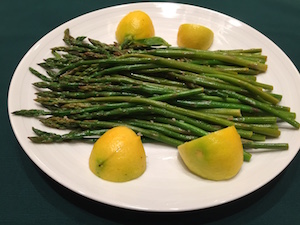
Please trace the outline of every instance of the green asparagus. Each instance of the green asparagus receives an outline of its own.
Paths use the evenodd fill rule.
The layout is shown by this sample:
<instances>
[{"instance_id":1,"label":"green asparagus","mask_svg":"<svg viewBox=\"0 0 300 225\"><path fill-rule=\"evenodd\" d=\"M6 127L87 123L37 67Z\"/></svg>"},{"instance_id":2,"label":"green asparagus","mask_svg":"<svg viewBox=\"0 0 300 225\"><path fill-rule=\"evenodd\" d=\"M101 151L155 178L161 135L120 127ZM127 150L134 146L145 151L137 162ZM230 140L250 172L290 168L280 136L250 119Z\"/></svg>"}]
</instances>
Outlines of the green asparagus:
<instances>
[{"instance_id":1,"label":"green asparagus","mask_svg":"<svg viewBox=\"0 0 300 225\"><path fill-rule=\"evenodd\" d=\"M35 143L45 143L79 141L93 142L110 128L121 125L128 126L140 135L144 141L151 140L176 147L185 142L208 134L228 126L235 126L242 139L244 148L244 161L250 161L251 155L246 149L271 149L284 150L288 149L288 143L268 143L266 139L280 136L278 123L287 122L295 129L299 129L300 125L296 120L296 114L290 111L290 107L280 105L281 95L273 92L273 85L258 82L256 77L267 70L266 56L262 54L262 49L246 49L207 51L187 49L169 46L162 38L154 42L145 40L141 43L135 42L125 44L121 46L117 44L106 44L99 41L82 36L73 38L67 28L63 39L66 45L51 48L53 56L38 64L47 73L44 74L33 68L29 68L30 72L41 80L32 84L37 90L35 101L45 109L21 109L12 113L19 116L36 117L47 127L70 131L62 135L47 132L32 128L36 136L28 138Z\"/></svg>"}]
</instances>

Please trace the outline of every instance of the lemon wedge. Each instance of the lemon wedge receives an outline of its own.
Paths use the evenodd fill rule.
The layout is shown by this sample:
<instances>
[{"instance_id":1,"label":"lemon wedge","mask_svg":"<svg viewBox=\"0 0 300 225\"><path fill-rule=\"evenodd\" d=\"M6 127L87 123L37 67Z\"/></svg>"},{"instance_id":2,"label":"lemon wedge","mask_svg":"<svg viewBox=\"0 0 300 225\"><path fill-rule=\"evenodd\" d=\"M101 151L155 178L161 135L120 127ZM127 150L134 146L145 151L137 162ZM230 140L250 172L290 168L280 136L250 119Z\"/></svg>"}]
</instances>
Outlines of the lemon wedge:
<instances>
[{"instance_id":1,"label":"lemon wedge","mask_svg":"<svg viewBox=\"0 0 300 225\"><path fill-rule=\"evenodd\" d=\"M213 42L214 36L214 34L212 30L204 26L196 24L190 24L186 23L188 24L181 24L179 27L177 35L177 45L180 47L190 48L202 50L208 50L211 46Z\"/></svg>"}]
</instances>

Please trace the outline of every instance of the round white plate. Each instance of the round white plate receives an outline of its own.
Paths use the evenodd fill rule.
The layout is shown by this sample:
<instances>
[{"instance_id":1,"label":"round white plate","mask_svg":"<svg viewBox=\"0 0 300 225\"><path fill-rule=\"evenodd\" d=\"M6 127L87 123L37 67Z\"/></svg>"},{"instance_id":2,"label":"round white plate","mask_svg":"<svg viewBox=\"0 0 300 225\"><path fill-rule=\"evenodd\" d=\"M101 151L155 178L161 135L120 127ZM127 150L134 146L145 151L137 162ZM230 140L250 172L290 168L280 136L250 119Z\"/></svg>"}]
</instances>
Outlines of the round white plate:
<instances>
[{"instance_id":1,"label":"round white plate","mask_svg":"<svg viewBox=\"0 0 300 225\"><path fill-rule=\"evenodd\" d=\"M69 27L72 36L87 36L109 44L115 41L114 33L118 23L124 15L133 10L140 9L149 14L153 21L155 27L156 35L162 37L170 43L176 45L177 29L181 23L197 23L211 28L216 35L211 49L232 49L263 48L263 54L268 56L268 72L259 76L259 81L274 85L274 92L283 94L282 104L290 106L292 111L300 115L300 106L297 102L300 97L300 78L297 70L287 56L271 41L266 37L246 24L226 15L210 10L189 5L170 3L136 3L107 8L92 12L71 20L53 30L36 43L27 53L21 61L13 76L9 90L8 103L11 124L17 138L25 152L38 167L55 180L71 190L96 201L123 208L145 211L151 211L168 212L201 209L222 204L236 199L246 195L266 184L287 167L298 151L300 144L300 130L296 130L285 124L281 127L282 133L280 137L274 141L289 143L289 151L254 153L250 163L244 163L239 174L231 180L218 182L205 180L192 174L183 167L175 148L152 144L144 144L147 156L147 170L139 179L124 183L114 183L105 181L96 177L88 168L88 159L92 148L92 144L34 144L26 137L34 135L32 131L33 126L43 130L54 131L41 125L37 119L14 116L11 112L22 109L40 108L33 100L35 91L31 84L39 80L28 71L29 66L44 72L36 65L51 55L50 48L64 44L62 40L64 30Z\"/></svg>"}]
</instances>

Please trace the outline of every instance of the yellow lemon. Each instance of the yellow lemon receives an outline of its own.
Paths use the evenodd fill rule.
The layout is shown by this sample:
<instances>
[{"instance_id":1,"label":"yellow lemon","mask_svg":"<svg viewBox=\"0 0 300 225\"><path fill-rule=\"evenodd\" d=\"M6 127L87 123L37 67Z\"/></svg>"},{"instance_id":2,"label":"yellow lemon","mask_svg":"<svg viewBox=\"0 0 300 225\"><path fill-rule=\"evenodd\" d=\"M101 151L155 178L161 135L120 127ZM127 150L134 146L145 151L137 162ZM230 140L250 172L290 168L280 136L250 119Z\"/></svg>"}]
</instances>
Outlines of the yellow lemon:
<instances>
[{"instance_id":1,"label":"yellow lemon","mask_svg":"<svg viewBox=\"0 0 300 225\"><path fill-rule=\"evenodd\" d=\"M125 37L131 36L132 39L141 39L153 37L155 33L153 24L151 19L148 14L142 11L138 10L136 11L132 11L122 18L117 27L115 35L118 43L120 43L120 44L124 41Z\"/></svg>"},{"instance_id":2,"label":"yellow lemon","mask_svg":"<svg viewBox=\"0 0 300 225\"><path fill-rule=\"evenodd\" d=\"M209 49L213 42L214 36L214 35L213 31L206 27L201 25L195 24L181 24L178 30L177 37L177 45L180 47L190 48L202 50L206 50Z\"/></svg>"},{"instance_id":3,"label":"yellow lemon","mask_svg":"<svg viewBox=\"0 0 300 225\"><path fill-rule=\"evenodd\" d=\"M242 144L241 139L235 127L231 126L212 133L197 139L190 141L178 146L179 153L183 161L189 170L197 175L207 179L214 180L226 180L231 178L235 176L240 170L242 166L243 162L243 148Z\"/></svg>"},{"instance_id":4,"label":"yellow lemon","mask_svg":"<svg viewBox=\"0 0 300 225\"><path fill-rule=\"evenodd\" d=\"M89 160L89 167L92 172L99 177L105 180L116 182L125 182L137 178L143 174L146 168L146 157L143 145L140 136L136 135L136 133L129 128L123 126L119 126L113 128L109 130L98 139L95 143L91 152Z\"/></svg>"}]
</instances>

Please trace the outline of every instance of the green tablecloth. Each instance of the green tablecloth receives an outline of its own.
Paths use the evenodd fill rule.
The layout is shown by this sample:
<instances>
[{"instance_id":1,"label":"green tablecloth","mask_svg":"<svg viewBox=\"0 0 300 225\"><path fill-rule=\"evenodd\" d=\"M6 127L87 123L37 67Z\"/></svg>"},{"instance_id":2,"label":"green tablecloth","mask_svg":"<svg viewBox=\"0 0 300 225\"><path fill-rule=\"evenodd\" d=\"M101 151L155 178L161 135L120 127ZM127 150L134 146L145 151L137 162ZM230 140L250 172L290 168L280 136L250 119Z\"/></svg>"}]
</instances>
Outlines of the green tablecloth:
<instances>
[{"instance_id":1,"label":"green tablecloth","mask_svg":"<svg viewBox=\"0 0 300 225\"><path fill-rule=\"evenodd\" d=\"M129 1L105 0L98 1L92 0L43 1L29 0L25 1L5 0L1 2L0 12L1 20L0 25L1 29L0 38L1 52L0 57L1 69L0 96L1 100L0 115L1 120L0 135L1 150L0 155L0 181L0 224L113 224L267 224L300 224L300 158L299 153L285 171L264 187L247 196L230 203L209 209L183 213L145 213L115 208L86 199L70 191L58 184L42 172L26 155L16 140L10 125L7 112L7 94L10 80L17 65L21 59L33 44L55 27L71 19L88 12L106 7L127 3ZM183 3L187 3L212 9L227 14L248 24L267 36L279 46L290 58L299 70L300 66L300 0L263 0L241 1L237 0L209 1L179 1Z\"/></svg>"}]
</instances>

